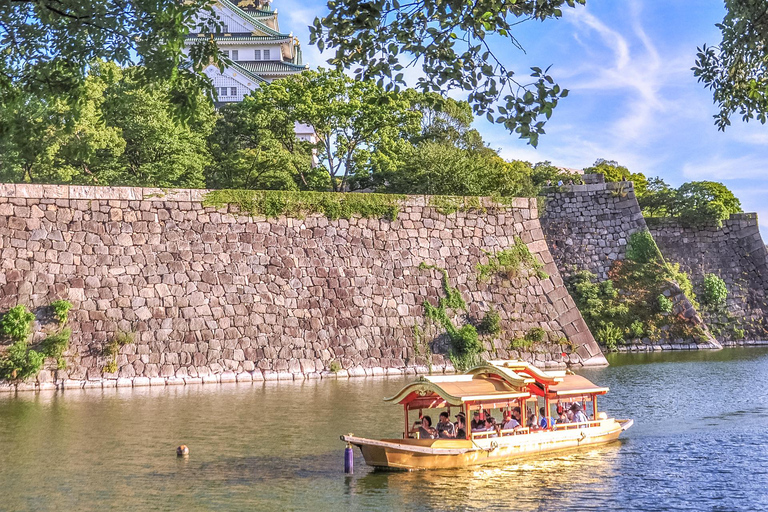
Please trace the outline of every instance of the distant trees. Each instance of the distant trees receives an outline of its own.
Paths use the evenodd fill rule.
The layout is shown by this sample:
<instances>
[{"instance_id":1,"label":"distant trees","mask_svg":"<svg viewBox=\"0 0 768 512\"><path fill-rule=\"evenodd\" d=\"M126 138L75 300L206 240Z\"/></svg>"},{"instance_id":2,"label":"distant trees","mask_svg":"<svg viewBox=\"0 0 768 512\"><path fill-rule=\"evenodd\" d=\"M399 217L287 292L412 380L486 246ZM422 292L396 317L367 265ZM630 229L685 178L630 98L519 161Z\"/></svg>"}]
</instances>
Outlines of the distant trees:
<instances>
[{"instance_id":1,"label":"distant trees","mask_svg":"<svg viewBox=\"0 0 768 512\"><path fill-rule=\"evenodd\" d=\"M686 183L675 189L671 187L660 178L647 178L641 173L632 173L625 167L614 161L598 159L593 166L585 169L585 173L602 173L608 182L633 181L636 195L645 217L675 217L685 224L691 225L711 222L719 225L732 214L742 212L740 202L728 188L721 183L709 181L697 181Z\"/></svg>"}]
</instances>

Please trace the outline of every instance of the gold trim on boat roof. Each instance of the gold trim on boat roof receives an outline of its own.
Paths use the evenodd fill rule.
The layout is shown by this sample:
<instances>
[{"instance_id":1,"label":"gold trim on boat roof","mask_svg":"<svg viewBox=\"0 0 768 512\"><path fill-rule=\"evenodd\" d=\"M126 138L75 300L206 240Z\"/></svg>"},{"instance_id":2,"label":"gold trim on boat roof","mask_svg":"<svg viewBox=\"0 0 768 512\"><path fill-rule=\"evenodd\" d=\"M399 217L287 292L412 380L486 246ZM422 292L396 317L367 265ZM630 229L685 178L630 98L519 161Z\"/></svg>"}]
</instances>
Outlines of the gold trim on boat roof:
<instances>
[{"instance_id":1,"label":"gold trim on boat roof","mask_svg":"<svg viewBox=\"0 0 768 512\"><path fill-rule=\"evenodd\" d=\"M610 388L598 386L587 379L579 375L572 374L564 376L562 381L549 387L550 394L557 396L586 395L587 394L604 394L608 392Z\"/></svg>"},{"instance_id":2,"label":"gold trim on boat roof","mask_svg":"<svg viewBox=\"0 0 768 512\"><path fill-rule=\"evenodd\" d=\"M451 376L420 377L417 381L407 385L395 395L385 399L386 402L409 403L421 397L436 395L444 400L447 404L459 406L468 401L501 400L509 400L530 396L529 392L511 385L504 380L494 379L471 375L455 375ZM416 394L409 401L408 399L412 394Z\"/></svg>"},{"instance_id":3,"label":"gold trim on boat roof","mask_svg":"<svg viewBox=\"0 0 768 512\"><path fill-rule=\"evenodd\" d=\"M466 373L474 372L478 369L485 368L491 368L507 374L511 373L519 376L519 372L526 372L535 381L551 385L557 382L560 382L565 374L563 371L544 371L525 361L519 360L491 360L484 364L470 370ZM528 381L533 382L533 380Z\"/></svg>"}]
</instances>

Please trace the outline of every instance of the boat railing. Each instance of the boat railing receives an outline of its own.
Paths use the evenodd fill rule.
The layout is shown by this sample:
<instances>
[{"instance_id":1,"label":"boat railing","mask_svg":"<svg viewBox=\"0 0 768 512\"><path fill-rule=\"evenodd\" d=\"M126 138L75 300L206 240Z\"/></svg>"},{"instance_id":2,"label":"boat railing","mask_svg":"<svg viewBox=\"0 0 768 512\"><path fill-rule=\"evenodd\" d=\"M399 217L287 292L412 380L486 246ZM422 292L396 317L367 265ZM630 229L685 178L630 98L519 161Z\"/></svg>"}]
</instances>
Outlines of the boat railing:
<instances>
[{"instance_id":1,"label":"boat railing","mask_svg":"<svg viewBox=\"0 0 768 512\"><path fill-rule=\"evenodd\" d=\"M477 432L473 431L471 435L472 439L484 439L507 436L528 434L532 432L530 428L518 428L514 429L510 429L497 431L496 430L482 431ZM559 424L555 424L553 427L544 429L535 429L534 432L554 431L574 429L594 427L600 427L605 420L590 420L586 422Z\"/></svg>"},{"instance_id":2,"label":"boat railing","mask_svg":"<svg viewBox=\"0 0 768 512\"><path fill-rule=\"evenodd\" d=\"M526 434L530 433L530 428L518 428L516 429L507 429L498 431L494 430L476 432L472 432L472 439L484 439L497 437L501 436L502 437L516 435Z\"/></svg>"},{"instance_id":3,"label":"boat railing","mask_svg":"<svg viewBox=\"0 0 768 512\"><path fill-rule=\"evenodd\" d=\"M564 430L573 429L594 427L598 427L602 425L603 420L590 420L586 422L570 423L559 423L554 425L553 428L555 430Z\"/></svg>"}]
</instances>

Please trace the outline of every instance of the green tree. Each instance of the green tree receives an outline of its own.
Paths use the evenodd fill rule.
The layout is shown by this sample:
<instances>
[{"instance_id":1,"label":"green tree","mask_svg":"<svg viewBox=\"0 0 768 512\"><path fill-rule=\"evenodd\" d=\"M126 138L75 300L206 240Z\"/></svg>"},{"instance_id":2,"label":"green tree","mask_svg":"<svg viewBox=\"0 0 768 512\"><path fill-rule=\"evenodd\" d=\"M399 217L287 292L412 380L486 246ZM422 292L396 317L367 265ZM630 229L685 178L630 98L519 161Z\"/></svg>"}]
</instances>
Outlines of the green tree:
<instances>
[{"instance_id":1,"label":"green tree","mask_svg":"<svg viewBox=\"0 0 768 512\"><path fill-rule=\"evenodd\" d=\"M321 49L332 48L337 52L328 62L340 70L355 67L354 75L357 80L375 79L390 90L406 85L403 68L420 63L425 76L417 80L416 87L423 92L442 92L456 88L469 92L468 100L476 114L485 114L490 121L502 124L535 146L559 99L567 95L544 70L535 67L529 79L521 79L503 65L490 49L487 41L498 36L506 38L514 46L522 50L522 45L513 34L514 25L526 20L543 20L562 17L562 7L583 4L586 0L521 0L515 1L481 0L470 2L455 0L421 0L405 3L394 0L376 0L362 3L354 0L337 0L328 3L330 11L325 17L316 19L310 29L310 41Z\"/></svg>"},{"instance_id":2,"label":"green tree","mask_svg":"<svg viewBox=\"0 0 768 512\"><path fill-rule=\"evenodd\" d=\"M373 155L381 151L403 134L418 131L419 115L410 109L410 103L400 94L388 93L371 81L355 81L340 72L322 70L308 71L263 86L252 95L261 112L277 111L282 113L291 124L281 123L283 127L293 128L293 121L313 126L318 139L316 150L320 165L329 173L331 188L335 191L347 190L350 178L363 170Z\"/></svg>"},{"instance_id":3,"label":"green tree","mask_svg":"<svg viewBox=\"0 0 768 512\"><path fill-rule=\"evenodd\" d=\"M489 156L496 154L493 150L487 147L479 132L471 127L474 117L471 107L468 102L444 97L437 93L421 93L413 89L409 89L404 93L411 103L413 109L421 114L421 132L410 140L416 144L425 141L430 141L453 145L459 148L472 150Z\"/></svg>"},{"instance_id":4,"label":"green tree","mask_svg":"<svg viewBox=\"0 0 768 512\"><path fill-rule=\"evenodd\" d=\"M768 5L763 0L725 0L726 14L722 22L716 25L722 32L722 41L716 46L704 45L698 49L695 65L692 69L697 79L713 92L713 100L720 110L714 117L716 126L723 131L731 124L730 116L738 112L744 122L755 118L765 125L768 109L768 59L766 59L766 48L768 44Z\"/></svg>"},{"instance_id":5,"label":"green tree","mask_svg":"<svg viewBox=\"0 0 768 512\"><path fill-rule=\"evenodd\" d=\"M61 133L61 112L55 99L51 101L43 100L28 94L19 94L12 97L0 111L0 176L4 182L30 182L61 181L53 174L56 154L59 148Z\"/></svg>"},{"instance_id":6,"label":"green tree","mask_svg":"<svg viewBox=\"0 0 768 512\"><path fill-rule=\"evenodd\" d=\"M106 90L115 85L123 73L114 63L100 63L93 66L89 75L83 83L79 101L71 106L66 106L67 114L58 142L59 146L56 155L56 173L62 182L103 185L110 184L110 177L119 174L123 168L122 158L126 145L121 129L108 125L102 113Z\"/></svg>"},{"instance_id":7,"label":"green tree","mask_svg":"<svg viewBox=\"0 0 768 512\"><path fill-rule=\"evenodd\" d=\"M119 129L125 142L125 149L121 158L122 168L105 176L103 182L118 185L200 188L204 186L204 170L210 159L206 143L215 121L215 112L211 103L202 102L185 123L180 122L174 114L172 98L175 93L171 81L160 81L148 86L143 83L141 68L129 68L123 72L122 79L106 91L103 114L109 125Z\"/></svg>"},{"instance_id":8,"label":"green tree","mask_svg":"<svg viewBox=\"0 0 768 512\"><path fill-rule=\"evenodd\" d=\"M644 195L638 197L638 201L645 217L662 217L671 215L675 208L676 190L668 185L663 179L657 177L655 178L648 178L647 185Z\"/></svg>"},{"instance_id":9,"label":"green tree","mask_svg":"<svg viewBox=\"0 0 768 512\"><path fill-rule=\"evenodd\" d=\"M507 162L497 155L487 156L449 144L428 141L412 147L405 153L400 164L394 171L386 174L378 181L385 183L380 190L393 193L470 196L471 195L488 196L492 195L509 196L529 195L533 189L530 164L521 161Z\"/></svg>"},{"instance_id":10,"label":"green tree","mask_svg":"<svg viewBox=\"0 0 768 512\"><path fill-rule=\"evenodd\" d=\"M722 227L722 221L728 218L733 213L738 213L742 211L740 202L728 188L721 183L708 181L698 181L683 184L676 192L672 215L679 218L684 223L692 225L702 223L713 222Z\"/></svg>"},{"instance_id":11,"label":"green tree","mask_svg":"<svg viewBox=\"0 0 768 512\"><path fill-rule=\"evenodd\" d=\"M584 172L590 174L604 174L606 182L632 181L634 184L635 193L638 198L642 197L646 192L648 181L644 174L640 173L633 173L629 171L627 167L620 165L618 162L601 158L596 160L593 166L584 169Z\"/></svg>"},{"instance_id":12,"label":"green tree","mask_svg":"<svg viewBox=\"0 0 768 512\"><path fill-rule=\"evenodd\" d=\"M210 86L209 80L195 71L212 59L219 62L215 42L201 37L187 57L183 52L185 39L198 16L205 12L213 15L213 0L105 0L97 2L86 2L79 0L15 0L0 2L0 38L3 50L0 62L0 93L5 101L17 90L36 93L41 96L68 100L75 99L92 63L101 59L127 66L141 63L145 81L170 80L176 92L172 100L177 111L189 117L202 99L198 89ZM208 31L215 31L217 23L214 18Z\"/></svg>"}]
</instances>

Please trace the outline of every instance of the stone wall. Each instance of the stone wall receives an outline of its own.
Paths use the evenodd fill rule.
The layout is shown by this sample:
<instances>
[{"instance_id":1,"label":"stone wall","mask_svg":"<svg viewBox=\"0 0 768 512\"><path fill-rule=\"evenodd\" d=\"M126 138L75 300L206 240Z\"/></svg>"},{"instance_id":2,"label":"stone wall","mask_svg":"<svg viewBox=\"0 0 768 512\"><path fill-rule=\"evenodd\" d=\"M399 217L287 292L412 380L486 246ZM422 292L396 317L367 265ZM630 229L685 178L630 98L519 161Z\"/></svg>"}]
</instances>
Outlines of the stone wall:
<instances>
[{"instance_id":1,"label":"stone wall","mask_svg":"<svg viewBox=\"0 0 768 512\"><path fill-rule=\"evenodd\" d=\"M504 339L484 339L487 357L522 357L548 367L606 362L563 284L540 227L535 199L518 199L508 207L484 201L484 209L444 215L429 206L427 197L409 197L396 220L358 218L330 220L323 216L269 219L240 215L233 205L223 211L202 206L204 191L21 185L0 185L1 312L20 302L34 309L39 320L35 343L44 336L46 308L54 299L67 298L74 304L69 323L73 333L66 369L54 370L50 361L35 383L19 384L19 389L214 382L233 380L294 379L425 371L428 364L435 371L451 371L440 330L432 329L436 337L425 340L434 354L428 362L414 326L425 327L423 300L437 301L444 294L439 271L418 269L422 261L447 269L453 287L457 285L468 305L468 317L456 316L455 322L476 321L493 306L501 315ZM525 274L479 283L475 266L488 260L487 254L513 245L520 236L550 276L544 280ZM135 343L122 346L117 357L118 372L106 374L104 349L118 331L135 332ZM509 341L534 327L545 328L545 341L526 354L509 350ZM574 351L562 347L563 337L569 339Z\"/></svg>"},{"instance_id":2,"label":"stone wall","mask_svg":"<svg viewBox=\"0 0 768 512\"><path fill-rule=\"evenodd\" d=\"M768 286L768 254L760 234L756 214L752 213L733 214L721 228L713 224L693 227L682 226L675 219L647 219L649 228L663 253L669 260L680 263L682 269L690 275L696 293L701 295L705 273L714 273L725 280L729 293L724 310L704 307L700 310L705 320L721 339L732 342L737 342L730 327L736 326L745 330L747 341L768 339L768 325L766 321L768 306L766 298Z\"/></svg>"},{"instance_id":3,"label":"stone wall","mask_svg":"<svg viewBox=\"0 0 768 512\"><path fill-rule=\"evenodd\" d=\"M628 238L632 233L646 228L646 224L635 196L633 182L604 183L601 175L585 175L596 182L582 185L565 185L547 194L541 221L550 251L564 276L568 277L573 267L595 273L600 280L607 279L609 270L615 260L624 258Z\"/></svg>"},{"instance_id":4,"label":"stone wall","mask_svg":"<svg viewBox=\"0 0 768 512\"><path fill-rule=\"evenodd\" d=\"M629 235L648 228L635 195L633 182L605 182L603 175L586 174L584 185L561 185L552 189L545 197L546 202L541 218L541 223L549 249L562 275L567 279L574 271L587 270L597 275L600 281L606 280L615 261L624 259ZM703 329L704 335L685 339L665 340L657 343L646 338L634 340L635 350L648 351L665 349L673 344L687 348L721 348L720 344L706 331L706 325L690 301L675 283L670 283L664 294L673 301L673 313L685 322Z\"/></svg>"}]
</instances>

